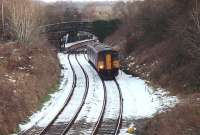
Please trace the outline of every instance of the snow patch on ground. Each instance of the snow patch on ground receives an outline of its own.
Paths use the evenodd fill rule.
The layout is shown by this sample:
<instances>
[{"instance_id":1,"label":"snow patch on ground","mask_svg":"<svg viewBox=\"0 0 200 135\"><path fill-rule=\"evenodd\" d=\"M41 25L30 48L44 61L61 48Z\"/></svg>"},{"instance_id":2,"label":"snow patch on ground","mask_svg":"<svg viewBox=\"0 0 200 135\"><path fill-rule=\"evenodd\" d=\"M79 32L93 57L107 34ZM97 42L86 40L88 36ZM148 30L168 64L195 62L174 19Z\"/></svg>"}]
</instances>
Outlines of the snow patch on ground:
<instances>
[{"instance_id":1,"label":"snow patch on ground","mask_svg":"<svg viewBox=\"0 0 200 135\"><path fill-rule=\"evenodd\" d=\"M139 79L126 74L124 72L120 71L118 77L117 75L117 80L122 90L123 102L123 120L122 125L126 125L126 121L131 121L136 120L142 118L146 118L153 117L157 112L161 112L168 108L176 106L174 105L179 102L176 96L169 96L169 93L162 89L155 90L147 85L144 80ZM123 127L120 131L119 135L130 135L127 132L128 127Z\"/></svg>"},{"instance_id":2,"label":"snow patch on ground","mask_svg":"<svg viewBox=\"0 0 200 135\"><path fill-rule=\"evenodd\" d=\"M148 117L152 117L155 113L161 111L166 108L171 107L173 107L178 101L178 99L174 96L169 96L165 91L160 89L158 90L154 90L145 83L145 81L138 78L133 77L130 75L125 74L124 72L120 71L119 75L117 76L117 80L122 90L123 102L124 106L123 113L123 119L136 119Z\"/></svg>"},{"instance_id":3,"label":"snow patch on ground","mask_svg":"<svg viewBox=\"0 0 200 135\"><path fill-rule=\"evenodd\" d=\"M28 118L29 120L29 122L28 123L20 124L19 127L21 131L24 131L31 128L32 126L37 125L42 126L46 126L52 119L57 113L64 104L65 100L69 93L70 88L72 84L72 79L73 75L71 70L69 64L67 57L68 55L59 53L61 54L58 54L58 57L60 61L60 63L63 67L63 69L61 71L61 76L63 76L63 78L61 80L59 88L59 91L55 92L55 93L50 95L51 97L50 101L46 102L43 107L40 111L38 111Z\"/></svg>"},{"instance_id":4,"label":"snow patch on ground","mask_svg":"<svg viewBox=\"0 0 200 135\"><path fill-rule=\"evenodd\" d=\"M64 46L67 48L72 46L78 44L90 41L93 41L95 39L85 39L87 40L83 40L70 43L68 43Z\"/></svg>"}]
</instances>

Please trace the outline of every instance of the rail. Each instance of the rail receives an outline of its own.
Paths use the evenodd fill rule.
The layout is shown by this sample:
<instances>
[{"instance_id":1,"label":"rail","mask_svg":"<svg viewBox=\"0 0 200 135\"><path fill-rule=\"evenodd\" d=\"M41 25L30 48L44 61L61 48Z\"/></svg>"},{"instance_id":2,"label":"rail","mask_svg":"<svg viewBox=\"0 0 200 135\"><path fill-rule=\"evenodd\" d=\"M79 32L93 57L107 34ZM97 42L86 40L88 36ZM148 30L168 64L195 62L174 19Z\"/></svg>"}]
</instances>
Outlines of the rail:
<instances>
[{"instance_id":1,"label":"rail","mask_svg":"<svg viewBox=\"0 0 200 135\"><path fill-rule=\"evenodd\" d=\"M72 97L74 90L76 86L77 77L74 69L71 62L69 56L71 55L68 55L68 59L69 61L70 67L73 73L73 82L70 93L68 96L64 105L59 112L47 126L39 133L39 135L43 135L47 133L47 132L53 124L57 119L59 116L64 110L68 104L70 100Z\"/></svg>"},{"instance_id":2,"label":"rail","mask_svg":"<svg viewBox=\"0 0 200 135\"><path fill-rule=\"evenodd\" d=\"M114 135L117 135L119 131L121 124L122 120L123 108L123 99L121 89L118 82L117 81L115 77L114 80L114 81L118 89L120 101L119 109L119 113L118 117L116 121L116 126L114 128ZM101 76L99 75L101 79L104 89L104 101L101 112L98 119L92 132L92 135L94 135L98 134L98 130L103 123L102 122L104 114L106 110L105 107L106 109L106 97L107 99L106 88L105 83ZM88 60L85 55L84 53L84 57L88 62ZM99 72L96 69L96 68L93 67L97 73Z\"/></svg>"},{"instance_id":3,"label":"rail","mask_svg":"<svg viewBox=\"0 0 200 135\"><path fill-rule=\"evenodd\" d=\"M82 71L83 71L86 81L86 85L84 95L83 97L80 105L73 117L65 128L61 135L65 135L69 130L72 125L78 116L78 115L80 112L85 102L85 98L86 99L89 87L89 78L86 72L80 63L77 58L77 55L75 55L75 57L79 65L80 66Z\"/></svg>"}]
</instances>

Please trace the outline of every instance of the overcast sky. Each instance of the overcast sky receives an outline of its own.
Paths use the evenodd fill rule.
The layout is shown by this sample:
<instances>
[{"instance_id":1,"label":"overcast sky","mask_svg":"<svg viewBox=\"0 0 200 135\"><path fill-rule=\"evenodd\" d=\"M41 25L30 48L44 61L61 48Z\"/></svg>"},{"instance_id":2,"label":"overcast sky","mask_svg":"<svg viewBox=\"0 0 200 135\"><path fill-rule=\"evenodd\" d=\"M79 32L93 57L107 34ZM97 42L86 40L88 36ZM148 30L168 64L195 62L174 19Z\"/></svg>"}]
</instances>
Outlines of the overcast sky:
<instances>
[{"instance_id":1,"label":"overcast sky","mask_svg":"<svg viewBox=\"0 0 200 135\"><path fill-rule=\"evenodd\" d=\"M120 1L120 0L41 0L46 2L55 2L55 1L83 1L84 2L84 1L87 1L88 2L88 1ZM121 0L122 1L122 0Z\"/></svg>"}]
</instances>

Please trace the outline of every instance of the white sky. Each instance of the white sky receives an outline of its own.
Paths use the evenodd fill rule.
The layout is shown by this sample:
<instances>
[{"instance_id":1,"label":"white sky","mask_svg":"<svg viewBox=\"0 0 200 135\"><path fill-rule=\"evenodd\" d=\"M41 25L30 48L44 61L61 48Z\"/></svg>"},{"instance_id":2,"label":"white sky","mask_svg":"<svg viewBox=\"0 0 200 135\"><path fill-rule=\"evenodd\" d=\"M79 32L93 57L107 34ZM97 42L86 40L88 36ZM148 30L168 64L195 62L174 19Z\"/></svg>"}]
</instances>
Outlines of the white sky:
<instances>
[{"instance_id":1,"label":"white sky","mask_svg":"<svg viewBox=\"0 0 200 135\"><path fill-rule=\"evenodd\" d=\"M46 2L55 2L55 1L82 1L82 2L87 1L88 2L88 1L120 1L120 0L41 0ZM122 1L122 0L121 0Z\"/></svg>"}]
</instances>

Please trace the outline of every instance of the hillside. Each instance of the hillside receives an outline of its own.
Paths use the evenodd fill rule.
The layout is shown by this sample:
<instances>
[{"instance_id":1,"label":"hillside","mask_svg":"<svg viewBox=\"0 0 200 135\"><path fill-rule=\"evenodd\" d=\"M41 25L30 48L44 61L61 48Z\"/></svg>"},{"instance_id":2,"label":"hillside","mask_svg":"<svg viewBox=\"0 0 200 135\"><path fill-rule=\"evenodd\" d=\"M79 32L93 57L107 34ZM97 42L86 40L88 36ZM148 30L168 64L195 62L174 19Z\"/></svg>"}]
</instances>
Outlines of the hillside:
<instances>
[{"instance_id":1,"label":"hillside","mask_svg":"<svg viewBox=\"0 0 200 135\"><path fill-rule=\"evenodd\" d=\"M35 42L30 46L22 45L18 43L13 42L1 43L0 46L0 107L0 135L6 135L13 132L17 129L17 124L25 119L30 114L38 109L38 107L42 100L46 100L44 96L48 94L50 90L56 86L59 79L59 66L55 50L47 41L43 40L40 42Z\"/></svg>"},{"instance_id":2,"label":"hillside","mask_svg":"<svg viewBox=\"0 0 200 135\"><path fill-rule=\"evenodd\" d=\"M170 91L172 95L177 95L183 100L175 108L164 113L158 115L154 118L147 120L148 121L141 130L140 134L145 135L159 134L166 135L200 134L199 126L200 124L200 78L200 53L199 38L200 28L199 30L200 4L195 1L191 1L183 0L185 1L173 0L166 1L160 0L155 1L153 0L149 0L147 1L141 1L125 3L118 3L119 12L115 12L124 23L114 34L106 39L106 42L118 49L122 52L122 69L127 72L135 76L138 76L149 81L149 83L155 87L161 87Z\"/></svg>"}]
</instances>

